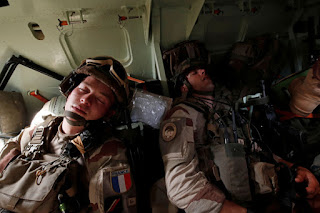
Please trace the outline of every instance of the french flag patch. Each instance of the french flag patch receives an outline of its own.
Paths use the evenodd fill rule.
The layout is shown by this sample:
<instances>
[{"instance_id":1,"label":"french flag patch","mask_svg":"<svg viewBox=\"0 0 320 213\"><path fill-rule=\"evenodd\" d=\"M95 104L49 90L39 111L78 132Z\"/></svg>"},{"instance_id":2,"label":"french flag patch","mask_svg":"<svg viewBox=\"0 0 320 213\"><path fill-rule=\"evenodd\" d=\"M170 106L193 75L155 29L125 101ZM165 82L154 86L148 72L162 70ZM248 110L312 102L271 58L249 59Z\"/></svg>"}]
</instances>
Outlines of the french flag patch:
<instances>
[{"instance_id":1,"label":"french flag patch","mask_svg":"<svg viewBox=\"0 0 320 213\"><path fill-rule=\"evenodd\" d=\"M123 193L127 191L131 188L132 184L130 173L131 172L127 169L125 169L123 170L115 171L111 172L111 184L114 191L118 193Z\"/></svg>"}]
</instances>

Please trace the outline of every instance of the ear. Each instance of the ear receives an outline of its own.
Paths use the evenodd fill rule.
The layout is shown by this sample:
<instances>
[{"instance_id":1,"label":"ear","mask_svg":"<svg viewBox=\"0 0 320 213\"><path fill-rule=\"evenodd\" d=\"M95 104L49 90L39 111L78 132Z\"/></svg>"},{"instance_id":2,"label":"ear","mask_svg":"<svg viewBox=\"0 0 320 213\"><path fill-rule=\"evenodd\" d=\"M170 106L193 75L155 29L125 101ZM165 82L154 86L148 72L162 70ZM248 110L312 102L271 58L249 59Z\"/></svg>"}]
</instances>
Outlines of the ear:
<instances>
[{"instance_id":1,"label":"ear","mask_svg":"<svg viewBox=\"0 0 320 213\"><path fill-rule=\"evenodd\" d=\"M182 93L187 92L188 92L189 89L188 88L184 83L182 87L181 85L181 91Z\"/></svg>"}]
</instances>

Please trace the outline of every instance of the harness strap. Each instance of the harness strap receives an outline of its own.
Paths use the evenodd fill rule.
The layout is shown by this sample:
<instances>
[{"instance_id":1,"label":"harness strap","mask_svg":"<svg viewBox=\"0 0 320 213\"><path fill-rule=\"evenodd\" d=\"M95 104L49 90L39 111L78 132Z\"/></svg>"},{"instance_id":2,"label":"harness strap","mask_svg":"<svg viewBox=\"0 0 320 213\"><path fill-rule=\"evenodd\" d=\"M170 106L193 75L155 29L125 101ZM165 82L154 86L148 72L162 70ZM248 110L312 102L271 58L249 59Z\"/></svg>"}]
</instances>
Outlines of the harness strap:
<instances>
[{"instance_id":1,"label":"harness strap","mask_svg":"<svg viewBox=\"0 0 320 213\"><path fill-rule=\"evenodd\" d=\"M11 150L10 151L9 153L5 155L5 157L0 160L0 174L3 171L11 160L20 154L20 151L17 149L15 148Z\"/></svg>"},{"instance_id":2,"label":"harness strap","mask_svg":"<svg viewBox=\"0 0 320 213\"><path fill-rule=\"evenodd\" d=\"M188 94L190 94L194 93L200 95L211 95L214 93L211 91L200 91L193 89L192 85L190 83L186 78L183 82L183 84L187 86L188 90Z\"/></svg>"},{"instance_id":3,"label":"harness strap","mask_svg":"<svg viewBox=\"0 0 320 213\"><path fill-rule=\"evenodd\" d=\"M311 113L307 116L304 116L298 115L292 112L288 111L284 111L277 109L275 109L276 113L281 116L283 117L280 117L280 121L285 121L296 117L303 118L320 118L320 114L315 114Z\"/></svg>"},{"instance_id":4,"label":"harness strap","mask_svg":"<svg viewBox=\"0 0 320 213\"><path fill-rule=\"evenodd\" d=\"M68 123L73 126L84 126L87 122L83 117L73 112L65 110L64 115ZM75 120L75 121L69 119L68 117L69 117Z\"/></svg>"},{"instance_id":5,"label":"harness strap","mask_svg":"<svg viewBox=\"0 0 320 213\"><path fill-rule=\"evenodd\" d=\"M43 151L43 146L45 141L46 142L45 138L44 138L46 134L45 133L49 128L54 121L58 122L57 121L54 116L48 116L44 122L34 128L31 140L28 144L24 149L22 153L23 154L28 158L32 159L39 153Z\"/></svg>"},{"instance_id":6,"label":"harness strap","mask_svg":"<svg viewBox=\"0 0 320 213\"><path fill-rule=\"evenodd\" d=\"M180 102L188 106L193 108L197 111L206 115L208 115L208 111L210 111L205 107L207 106L202 106L201 103L197 103L191 102L187 100L183 100L185 101Z\"/></svg>"}]
</instances>

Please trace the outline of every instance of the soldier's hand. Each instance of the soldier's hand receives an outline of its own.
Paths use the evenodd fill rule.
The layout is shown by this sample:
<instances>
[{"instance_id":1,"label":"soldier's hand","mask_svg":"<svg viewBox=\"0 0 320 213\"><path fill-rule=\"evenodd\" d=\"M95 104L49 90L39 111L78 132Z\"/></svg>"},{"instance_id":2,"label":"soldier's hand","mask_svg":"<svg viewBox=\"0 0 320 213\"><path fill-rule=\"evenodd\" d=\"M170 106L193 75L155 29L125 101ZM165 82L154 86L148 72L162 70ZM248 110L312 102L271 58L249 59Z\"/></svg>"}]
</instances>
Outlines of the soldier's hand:
<instances>
[{"instance_id":1,"label":"soldier's hand","mask_svg":"<svg viewBox=\"0 0 320 213\"><path fill-rule=\"evenodd\" d=\"M294 208L292 213L298 213L305 212L307 213L312 212L317 213L315 212L320 212L320 196L319 194L312 199L306 199L305 202L307 203L296 203L295 207ZM309 206L306 206L307 205Z\"/></svg>"},{"instance_id":2,"label":"soldier's hand","mask_svg":"<svg viewBox=\"0 0 320 213\"><path fill-rule=\"evenodd\" d=\"M309 199L307 200L310 206L314 211L315 212L320 212L320 194L318 194L318 195L313 198L314 199Z\"/></svg>"},{"instance_id":3,"label":"soldier's hand","mask_svg":"<svg viewBox=\"0 0 320 213\"><path fill-rule=\"evenodd\" d=\"M305 188L307 193L307 198L313 198L317 195L319 194L320 190L319 183L313 174L307 169L299 166L297 169L297 174L295 180L298 183L306 182L309 185Z\"/></svg>"}]
</instances>

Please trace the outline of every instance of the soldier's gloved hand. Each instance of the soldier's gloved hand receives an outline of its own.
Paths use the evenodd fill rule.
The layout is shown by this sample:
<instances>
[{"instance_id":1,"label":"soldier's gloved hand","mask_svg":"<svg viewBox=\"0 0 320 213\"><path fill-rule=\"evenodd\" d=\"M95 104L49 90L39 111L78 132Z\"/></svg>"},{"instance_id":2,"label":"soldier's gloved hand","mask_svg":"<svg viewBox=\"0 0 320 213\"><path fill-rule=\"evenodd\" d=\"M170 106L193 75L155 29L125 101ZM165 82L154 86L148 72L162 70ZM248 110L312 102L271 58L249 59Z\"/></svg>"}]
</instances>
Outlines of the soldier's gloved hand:
<instances>
[{"instance_id":1,"label":"soldier's gloved hand","mask_svg":"<svg viewBox=\"0 0 320 213\"><path fill-rule=\"evenodd\" d=\"M94 146L94 143L98 141L98 135L96 132L89 129L85 129L84 131L80 133L77 137L71 140L66 146L63 153L66 156L72 157L72 158L80 156L80 155L85 153L90 148Z\"/></svg>"},{"instance_id":2,"label":"soldier's gloved hand","mask_svg":"<svg viewBox=\"0 0 320 213\"><path fill-rule=\"evenodd\" d=\"M76 157L80 156L81 154L77 147L73 144L73 143L69 142L68 143L64 149L63 151L63 155L69 157L73 158Z\"/></svg>"},{"instance_id":3,"label":"soldier's gloved hand","mask_svg":"<svg viewBox=\"0 0 320 213\"><path fill-rule=\"evenodd\" d=\"M307 199L308 204L309 204L313 211L314 212L320 212L320 194L319 194L312 199Z\"/></svg>"},{"instance_id":4,"label":"soldier's gloved hand","mask_svg":"<svg viewBox=\"0 0 320 213\"><path fill-rule=\"evenodd\" d=\"M107 127L104 123L96 121L97 122L93 122L83 131L75 138L69 142L65 148L64 153L67 156L73 157L77 157L86 152L91 148L97 145L102 142L103 142L102 138L106 133L105 131Z\"/></svg>"}]
</instances>

